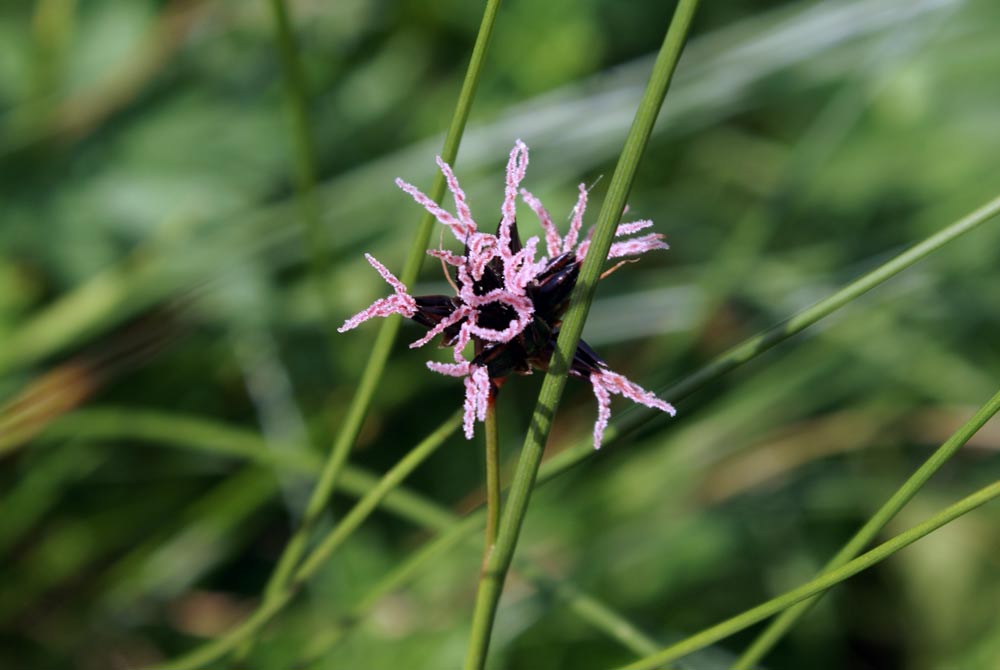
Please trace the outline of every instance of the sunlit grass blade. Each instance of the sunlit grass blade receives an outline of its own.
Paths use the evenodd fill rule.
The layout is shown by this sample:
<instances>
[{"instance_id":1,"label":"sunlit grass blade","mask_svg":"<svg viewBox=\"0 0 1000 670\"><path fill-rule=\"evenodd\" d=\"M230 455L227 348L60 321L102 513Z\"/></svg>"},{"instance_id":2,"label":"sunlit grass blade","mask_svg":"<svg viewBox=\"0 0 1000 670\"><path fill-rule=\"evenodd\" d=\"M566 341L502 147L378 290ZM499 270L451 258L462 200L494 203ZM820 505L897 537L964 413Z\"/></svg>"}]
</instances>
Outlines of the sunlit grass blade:
<instances>
[{"instance_id":1,"label":"sunlit grass blade","mask_svg":"<svg viewBox=\"0 0 1000 670\"><path fill-rule=\"evenodd\" d=\"M681 53L699 0L681 0L678 4L627 138L597 220L588 255L584 263L546 376L513 479L495 547L484 567L477 595L465 665L466 670L479 670L485 666L491 633L506 574L511 562L554 415L565 383L570 361L579 341L585 319L619 219L624 209L630 188Z\"/></svg>"},{"instance_id":2,"label":"sunlit grass blade","mask_svg":"<svg viewBox=\"0 0 1000 670\"><path fill-rule=\"evenodd\" d=\"M1000 480L948 507L924 522L902 533L836 569L825 573L801 586L653 654L622 667L617 670L653 670L721 640L800 602L827 590L860 572L876 564L945 525L1000 496Z\"/></svg>"}]
</instances>

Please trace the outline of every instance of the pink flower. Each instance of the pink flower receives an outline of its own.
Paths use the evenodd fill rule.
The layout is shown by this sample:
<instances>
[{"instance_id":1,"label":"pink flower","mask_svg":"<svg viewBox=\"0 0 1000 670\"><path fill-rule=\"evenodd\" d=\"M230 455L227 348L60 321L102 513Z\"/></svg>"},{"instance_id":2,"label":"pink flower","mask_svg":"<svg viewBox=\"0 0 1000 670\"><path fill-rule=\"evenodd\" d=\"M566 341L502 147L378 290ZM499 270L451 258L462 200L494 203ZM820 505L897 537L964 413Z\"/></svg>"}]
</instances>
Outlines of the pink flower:
<instances>
[{"instance_id":1,"label":"pink flower","mask_svg":"<svg viewBox=\"0 0 1000 670\"><path fill-rule=\"evenodd\" d=\"M456 295L409 296L406 287L373 257L365 256L395 292L348 319L338 331L351 330L370 318L400 314L428 328L428 332L409 346L420 347L440 335L444 346L452 347L454 363L427 362L435 373L465 378L465 436L472 439L475 421L484 421L487 406L510 373L529 374L535 369L546 369L581 265L589 249L592 230L579 240L589 192L582 183L566 236L561 236L549 213L535 196L521 186L528 164L528 148L517 139L508 159L504 196L496 234L482 232L474 220L465 195L450 166L438 156L437 161L453 197L456 213L449 212L413 186L397 178L396 184L449 229L465 249L461 255L440 248L427 252L455 269ZM610 416L610 396L615 393L674 416L675 408L612 370L585 342L580 341L569 374L590 380L598 403L598 418L594 428L594 446L598 449ZM536 259L540 239L535 235L522 244L516 225L517 195L536 213L544 231L547 256ZM669 248L659 233L651 233L614 242L607 258L634 256L653 250ZM619 224L615 236L626 237L653 226L649 220ZM470 342L474 344L474 358L467 359L464 352Z\"/></svg>"}]
</instances>

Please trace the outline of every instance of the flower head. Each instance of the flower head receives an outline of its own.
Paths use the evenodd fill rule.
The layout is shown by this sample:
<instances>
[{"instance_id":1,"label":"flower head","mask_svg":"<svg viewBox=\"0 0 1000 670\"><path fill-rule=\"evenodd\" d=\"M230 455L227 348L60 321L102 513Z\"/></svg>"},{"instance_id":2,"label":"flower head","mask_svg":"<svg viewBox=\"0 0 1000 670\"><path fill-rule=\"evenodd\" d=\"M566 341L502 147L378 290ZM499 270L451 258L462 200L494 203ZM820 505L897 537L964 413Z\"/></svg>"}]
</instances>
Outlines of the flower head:
<instances>
[{"instance_id":1,"label":"flower head","mask_svg":"<svg viewBox=\"0 0 1000 670\"><path fill-rule=\"evenodd\" d=\"M454 215L413 186L397 178L396 184L452 232L465 248L461 255L439 248L427 252L454 269L457 295L409 296L406 286L370 255L365 257L395 291L347 320L339 331L351 330L370 318L400 314L428 328L427 333L409 346L420 347L441 335L442 346L452 347L454 363L427 362L428 368L441 374L464 378L466 391L464 428L467 439L472 437L476 420L484 420L488 402L511 373L530 374L533 369L546 369L581 265L589 249L592 230L580 239L589 190L582 183L566 235L562 237L548 212L535 196L521 186L528 164L528 148L518 139L509 156L500 220L495 235L482 231L474 220L465 195L450 166L438 156L437 161L454 200ZM607 364L581 339L570 368L570 375L590 380L598 405L598 418L594 427L594 446L598 449L610 416L610 395L620 394L642 404L675 415L674 407L608 368ZM659 233L635 234L652 226L652 221L644 220L620 224L608 258L628 257L668 247ZM515 219L518 195L537 216L544 231L547 255L536 260L540 238L534 235L522 244ZM474 358L467 359L464 352L470 342L474 345Z\"/></svg>"}]
</instances>

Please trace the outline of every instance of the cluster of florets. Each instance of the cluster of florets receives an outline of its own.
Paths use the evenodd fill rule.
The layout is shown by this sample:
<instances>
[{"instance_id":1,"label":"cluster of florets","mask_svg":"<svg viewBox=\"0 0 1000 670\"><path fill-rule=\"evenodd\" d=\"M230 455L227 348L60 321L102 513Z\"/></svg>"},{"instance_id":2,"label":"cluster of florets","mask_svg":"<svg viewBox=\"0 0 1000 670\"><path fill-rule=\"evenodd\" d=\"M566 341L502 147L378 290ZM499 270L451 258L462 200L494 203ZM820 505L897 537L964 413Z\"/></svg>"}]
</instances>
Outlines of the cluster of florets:
<instances>
[{"instance_id":1,"label":"cluster of florets","mask_svg":"<svg viewBox=\"0 0 1000 670\"><path fill-rule=\"evenodd\" d=\"M412 185L397 178L396 183L453 233L464 246L463 255L439 248L427 252L454 269L455 296L410 296L405 285L368 253L366 259L395 291L346 321L339 331L348 330L371 318L400 314L428 328L428 332L409 346L418 347L441 335L442 345L452 347L453 363L427 362L429 369L444 375L465 378L465 437L472 438L475 420L484 421L488 404L510 374L530 374L533 368L546 370L569 298L590 245L591 230L581 241L580 234L589 191L581 184L567 235L561 236L548 212L534 195L520 187L528 164L528 148L518 139L507 163L505 193L496 234L483 233L473 218L464 193L450 166L438 156L437 161L455 201L455 214L450 213ZM650 407L674 414L675 408L612 370L581 340L569 370L571 375L590 380L599 408L594 430L594 444L597 449L609 420L611 394L619 394ZM547 256L536 259L539 237L532 236L522 245L515 220L518 194L538 218L545 232ZM668 248L661 234L649 233L612 243L608 259L633 256L652 250ZM631 236L654 225L650 220L619 224L615 236ZM473 358L466 358L465 350L471 342L474 346Z\"/></svg>"}]
</instances>

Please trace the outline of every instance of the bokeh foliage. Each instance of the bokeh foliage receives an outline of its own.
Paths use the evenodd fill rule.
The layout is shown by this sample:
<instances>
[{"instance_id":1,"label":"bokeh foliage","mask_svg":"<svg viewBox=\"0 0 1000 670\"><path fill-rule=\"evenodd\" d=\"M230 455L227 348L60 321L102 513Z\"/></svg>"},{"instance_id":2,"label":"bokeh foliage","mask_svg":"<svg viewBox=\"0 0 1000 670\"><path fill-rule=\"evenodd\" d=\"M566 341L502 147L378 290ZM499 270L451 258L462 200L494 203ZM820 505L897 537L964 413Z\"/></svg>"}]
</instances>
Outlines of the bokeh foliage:
<instances>
[{"instance_id":1,"label":"bokeh foliage","mask_svg":"<svg viewBox=\"0 0 1000 670\"><path fill-rule=\"evenodd\" d=\"M360 252L400 267L420 213L391 178L427 185L480 18L479 2L290 2L309 84L322 221L331 242L330 271L319 280L337 313L325 315L294 199L293 143L271 16L265 2L42 0L0 6L0 489L0 667L132 667L169 657L223 631L250 609L289 533L360 374L375 326L338 337L328 327L386 292ZM661 387L740 339L783 318L997 194L1000 6L988 0L705 3L630 199L633 214L654 219L673 247L604 281L584 335L615 367L649 388ZM915 467L997 388L1000 366L1000 227L993 223L958 241L827 321L683 403L677 421L658 421L536 493L520 549L552 577L580 586L665 644L808 579ZM556 214L570 210L577 184L609 175L670 12L660 3L506 1L457 165L475 212L485 219L500 199L504 153L518 135L533 148L527 184ZM768 659L768 668L988 668L1000 665L998 513L994 505L966 517L833 591ZM478 541L452 548L409 586L380 600L361 622L348 616L374 585L430 535L396 511L380 513L357 532L264 638L253 658L258 666L281 668L314 657L318 667L455 668L462 659L480 557ZM461 386L424 369L424 356L399 343L328 520L340 519L358 492L451 414L461 399ZM493 648L495 668L607 668L631 655L578 617L553 591L537 590L515 572L500 612ZM889 527L890 533L911 525L1000 473L996 423L986 427ZM462 513L481 500L482 448L458 435L408 480L411 490ZM505 385L500 408L505 456L515 456L538 390L537 377ZM571 384L555 427L552 450L589 433L594 410L589 388ZM718 668L752 638L747 633L692 660L691 667ZM447 292L439 268L428 262L415 293Z\"/></svg>"}]
</instances>

